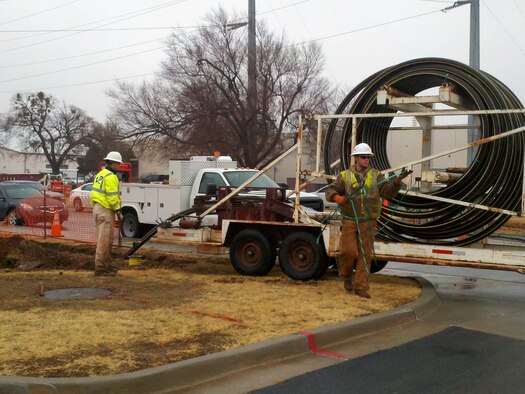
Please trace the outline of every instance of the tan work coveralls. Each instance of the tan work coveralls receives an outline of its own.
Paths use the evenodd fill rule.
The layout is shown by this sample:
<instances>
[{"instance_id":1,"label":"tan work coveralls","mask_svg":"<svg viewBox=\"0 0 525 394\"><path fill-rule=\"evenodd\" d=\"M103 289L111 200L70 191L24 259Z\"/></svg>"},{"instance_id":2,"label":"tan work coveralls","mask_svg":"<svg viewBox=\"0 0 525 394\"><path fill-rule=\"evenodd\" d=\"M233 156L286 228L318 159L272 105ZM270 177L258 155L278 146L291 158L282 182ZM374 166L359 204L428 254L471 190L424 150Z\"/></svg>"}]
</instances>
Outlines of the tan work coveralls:
<instances>
[{"instance_id":1,"label":"tan work coveralls","mask_svg":"<svg viewBox=\"0 0 525 394\"><path fill-rule=\"evenodd\" d=\"M341 254L338 259L339 275L344 278L351 278L355 267L356 273L352 283L355 290L369 291L368 276L373 258L373 246L377 224L377 219L380 214L382 203L381 199L391 199L399 192L401 185L393 182L384 182L377 186L373 186L384 180L384 176L376 169L369 168L364 171L360 172L353 165L348 171L339 174L334 183L325 191L327 201L333 201L336 195L344 196L348 199L352 196L353 208L350 201L340 207L341 214L345 216L342 221L342 232L339 247ZM366 194L362 191L356 192L361 185L367 189Z\"/></svg>"},{"instance_id":2,"label":"tan work coveralls","mask_svg":"<svg viewBox=\"0 0 525 394\"><path fill-rule=\"evenodd\" d=\"M99 172L95 177L91 194L91 202L93 206L93 216L97 229L97 240L95 260L95 272L107 272L111 271L111 249L114 237L114 225L115 215L120 209L119 181L116 173L107 167Z\"/></svg>"}]
</instances>

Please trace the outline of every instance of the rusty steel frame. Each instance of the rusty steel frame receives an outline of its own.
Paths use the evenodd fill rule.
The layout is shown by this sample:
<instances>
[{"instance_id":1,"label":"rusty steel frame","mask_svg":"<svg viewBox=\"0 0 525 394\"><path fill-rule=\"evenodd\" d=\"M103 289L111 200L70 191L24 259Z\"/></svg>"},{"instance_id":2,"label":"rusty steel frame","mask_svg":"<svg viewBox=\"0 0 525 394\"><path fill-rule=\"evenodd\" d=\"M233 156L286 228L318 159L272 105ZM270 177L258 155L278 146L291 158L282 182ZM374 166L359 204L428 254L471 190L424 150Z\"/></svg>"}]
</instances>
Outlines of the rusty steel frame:
<instances>
[{"instance_id":1,"label":"rusty steel frame","mask_svg":"<svg viewBox=\"0 0 525 394\"><path fill-rule=\"evenodd\" d=\"M450 110L438 110L419 112L376 113L370 114L348 114L318 115L314 116L318 123L317 132L317 145L316 166L315 171L311 172L313 180L320 177L330 179L335 179L335 176L327 175L320 170L321 160L322 122L325 119L352 119L352 147L356 145L357 127L358 119L369 118L377 118L388 117L395 118L399 117L438 116L486 115L491 115L512 114L521 113L525 114L525 109L503 110ZM525 131L525 125L518 128L473 142L460 147L451 149L440 153L432 155L381 171L383 175L403 168L411 169L414 165L460 151L492 142L505 137ZM525 213L525 175L524 177L522 191L522 203L521 212L509 211L477 204L466 203L459 200L445 199L448 203L466 206L479 209L486 210L517 216L523 216ZM445 201L438 197L419 193L416 196L432 200ZM525 173L525 159L524 161L524 175Z\"/></svg>"},{"instance_id":2,"label":"rusty steel frame","mask_svg":"<svg viewBox=\"0 0 525 394\"><path fill-rule=\"evenodd\" d=\"M523 266L506 264L492 263L471 262L456 260L458 261L450 260L446 260L434 259L426 257L412 257L408 256L386 255L376 254L376 257L380 257L381 260L409 263L424 265L447 266L467 268L482 269L505 271L510 271L525 274L525 269Z\"/></svg>"}]
</instances>

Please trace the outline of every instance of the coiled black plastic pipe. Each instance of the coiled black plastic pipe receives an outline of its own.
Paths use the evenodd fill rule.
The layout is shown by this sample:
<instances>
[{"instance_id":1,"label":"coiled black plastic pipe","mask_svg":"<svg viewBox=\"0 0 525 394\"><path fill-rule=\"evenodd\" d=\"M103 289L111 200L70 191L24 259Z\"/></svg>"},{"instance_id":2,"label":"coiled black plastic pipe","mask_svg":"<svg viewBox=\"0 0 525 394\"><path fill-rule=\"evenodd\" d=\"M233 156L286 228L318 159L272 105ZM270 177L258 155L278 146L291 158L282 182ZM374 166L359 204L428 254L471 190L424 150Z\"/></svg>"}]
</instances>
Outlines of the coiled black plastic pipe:
<instances>
[{"instance_id":1,"label":"coiled black plastic pipe","mask_svg":"<svg viewBox=\"0 0 525 394\"><path fill-rule=\"evenodd\" d=\"M397 112L376 104L376 92L384 86L390 86L411 95L416 95L422 91L448 83L454 84L459 95L469 98L474 104L476 110L509 109L523 109L521 102L504 84L489 74L452 60L439 58L423 58L408 61L382 70L365 79L348 94L336 110L335 114ZM400 194L383 211L378 224L378 239L389 241L462 246L477 242L492 233L509 219L509 215ZM519 133L480 146L472 163L460 179L451 185L429 194L514 211L520 211L523 180L525 133ZM365 118L357 122L357 142L367 142L375 154L370 165L383 171L391 167L387 154L387 139L392 117L378 118ZM330 122L324 143L324 162L327 175L335 172L329 165L340 158L343 169L350 167L352 119L334 120ZM500 114L496 115L479 115L480 129L480 139L502 133L525 125L525 114Z\"/></svg>"}]
</instances>

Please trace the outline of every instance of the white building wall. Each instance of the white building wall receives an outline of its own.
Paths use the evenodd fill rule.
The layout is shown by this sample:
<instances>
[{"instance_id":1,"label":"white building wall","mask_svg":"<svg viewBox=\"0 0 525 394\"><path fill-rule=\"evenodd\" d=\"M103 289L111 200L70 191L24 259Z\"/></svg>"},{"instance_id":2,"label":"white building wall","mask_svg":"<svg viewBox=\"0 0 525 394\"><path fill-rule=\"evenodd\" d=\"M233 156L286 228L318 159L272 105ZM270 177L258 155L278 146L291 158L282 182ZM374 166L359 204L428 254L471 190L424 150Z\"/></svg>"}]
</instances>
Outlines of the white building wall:
<instances>
[{"instance_id":1,"label":"white building wall","mask_svg":"<svg viewBox=\"0 0 525 394\"><path fill-rule=\"evenodd\" d=\"M0 147L0 173L9 174L18 174L27 173L36 174L46 170L49 163L44 154L20 152L10 149L4 147ZM64 162L64 165L67 165L68 169L76 170L78 166L76 161L69 160Z\"/></svg>"},{"instance_id":2,"label":"white building wall","mask_svg":"<svg viewBox=\"0 0 525 394\"><path fill-rule=\"evenodd\" d=\"M387 139L387 153L391 166L397 166L423 157L422 150L422 131L391 131ZM432 154L436 154L458 147L463 146L467 144L467 134L465 130L436 130L432 132L431 144L432 148L431 150ZM432 169L444 169L454 167L465 168L467 165L467 150L461 151L432 160L430 167ZM413 167L414 176L421 176L421 164Z\"/></svg>"}]
</instances>

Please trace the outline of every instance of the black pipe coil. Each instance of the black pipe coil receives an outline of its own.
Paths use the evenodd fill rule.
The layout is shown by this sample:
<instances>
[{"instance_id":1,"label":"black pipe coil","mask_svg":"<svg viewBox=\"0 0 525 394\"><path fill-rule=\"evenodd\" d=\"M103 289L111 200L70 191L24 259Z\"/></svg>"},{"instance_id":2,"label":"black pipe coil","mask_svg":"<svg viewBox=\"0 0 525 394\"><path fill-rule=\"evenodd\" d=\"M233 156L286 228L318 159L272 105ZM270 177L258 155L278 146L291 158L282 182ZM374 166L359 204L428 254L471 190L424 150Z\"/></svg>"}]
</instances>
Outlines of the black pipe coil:
<instances>
[{"instance_id":1,"label":"black pipe coil","mask_svg":"<svg viewBox=\"0 0 525 394\"><path fill-rule=\"evenodd\" d=\"M423 58L404 62L377 72L363 81L347 95L336 110L335 114L397 112L376 104L376 92L384 86L390 86L411 95L448 83L454 84L457 88L456 93L471 100L476 110L509 109L523 109L521 102L504 84L489 74L452 60L439 58ZM509 219L509 215L406 195L401 192L383 210L379 220L377 238L384 241L461 246L476 242L491 234ZM523 180L525 133L521 132L502 139L479 146L473 162L459 180L449 186L429 194L513 211L520 211ZM337 174L342 168L347 169L350 165L352 119L333 119L330 123L324 140L324 161L326 174ZM357 142L367 142L375 154L371 161L371 166L381 170L391 168L387 154L386 144L392 117L358 119ZM480 138L493 136L525 125L525 114L479 115L480 129ZM339 158L342 165L334 169L330 165Z\"/></svg>"}]
</instances>

